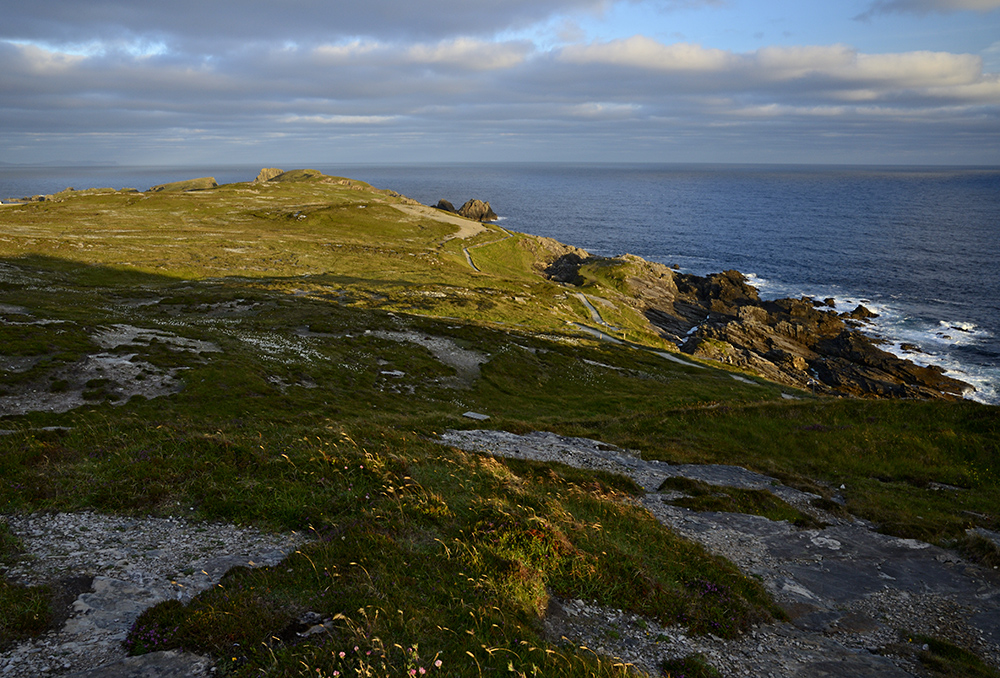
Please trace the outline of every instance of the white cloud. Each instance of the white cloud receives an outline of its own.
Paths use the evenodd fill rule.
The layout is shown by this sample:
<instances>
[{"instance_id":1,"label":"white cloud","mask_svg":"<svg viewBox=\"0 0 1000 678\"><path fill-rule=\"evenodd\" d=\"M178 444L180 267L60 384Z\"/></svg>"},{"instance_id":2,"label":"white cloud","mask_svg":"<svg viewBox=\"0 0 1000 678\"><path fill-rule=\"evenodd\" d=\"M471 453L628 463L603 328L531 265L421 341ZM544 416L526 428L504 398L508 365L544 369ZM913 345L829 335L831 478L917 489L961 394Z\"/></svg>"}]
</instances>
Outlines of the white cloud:
<instances>
[{"instance_id":1,"label":"white cloud","mask_svg":"<svg viewBox=\"0 0 1000 678\"><path fill-rule=\"evenodd\" d=\"M697 71L720 70L733 64L733 54L717 49L707 49L697 45L686 43L663 44L647 37L639 35L624 39L586 45L575 45L564 48L560 53L559 58L567 63L584 64L600 63L638 68L669 71Z\"/></svg>"},{"instance_id":2,"label":"white cloud","mask_svg":"<svg viewBox=\"0 0 1000 678\"><path fill-rule=\"evenodd\" d=\"M432 44L420 44L412 46L401 56L410 63L437 64L471 70L493 70L511 68L524 62L527 55L532 49L529 43L521 42L495 43L463 38Z\"/></svg>"},{"instance_id":3,"label":"white cloud","mask_svg":"<svg viewBox=\"0 0 1000 678\"><path fill-rule=\"evenodd\" d=\"M69 72L78 67L87 59L85 55L60 52L51 50L32 44L7 43L7 48L2 56L6 57L16 64L15 68L27 74L39 77L49 77Z\"/></svg>"},{"instance_id":4,"label":"white cloud","mask_svg":"<svg viewBox=\"0 0 1000 678\"><path fill-rule=\"evenodd\" d=\"M374 116L352 115L289 115L281 118L280 122L284 124L342 125L376 125L388 123L398 118L398 116Z\"/></svg>"},{"instance_id":5,"label":"white cloud","mask_svg":"<svg viewBox=\"0 0 1000 678\"><path fill-rule=\"evenodd\" d=\"M524 41L496 42L464 38L460 38L430 43L420 43L405 45L356 40L341 44L317 46L308 51L312 59L327 66L359 66L387 68L391 66L406 69L422 66L429 66L450 70L483 71L509 69L523 63L533 50L533 45ZM292 62L307 50L284 50L277 58Z\"/></svg>"},{"instance_id":6,"label":"white cloud","mask_svg":"<svg viewBox=\"0 0 1000 678\"><path fill-rule=\"evenodd\" d=\"M567 110L567 114L573 117L595 120L620 120L634 117L641 112L641 105L603 102L586 102L571 106Z\"/></svg>"},{"instance_id":7,"label":"white cloud","mask_svg":"<svg viewBox=\"0 0 1000 678\"><path fill-rule=\"evenodd\" d=\"M365 36L376 39L444 39L460 35L492 36L508 29L516 29L565 13L600 11L616 0L366 0L362 2L331 2L327 0L301 0L280 4L265 0L172 0L168 2L137 2L133 0L34 0L6 13L0 26L0 39L44 41L53 45L81 44L96 40L147 40L174 45L194 46L205 51L234 49L245 43L294 41L300 44L314 44L345 38Z\"/></svg>"},{"instance_id":8,"label":"white cloud","mask_svg":"<svg viewBox=\"0 0 1000 678\"><path fill-rule=\"evenodd\" d=\"M558 55L558 61L574 65L616 68L623 77L638 70L658 72L676 87L685 80L670 79L670 75L699 76L691 90L765 91L778 84L801 87L802 91L827 92L832 96L863 99L890 95L902 90L962 88L977 87L988 92L990 79L982 73L982 59L976 55L921 51L890 54L865 54L845 45L786 47L767 47L751 52L741 53L705 48L685 43L666 45L640 35L624 40L564 48Z\"/></svg>"}]
</instances>

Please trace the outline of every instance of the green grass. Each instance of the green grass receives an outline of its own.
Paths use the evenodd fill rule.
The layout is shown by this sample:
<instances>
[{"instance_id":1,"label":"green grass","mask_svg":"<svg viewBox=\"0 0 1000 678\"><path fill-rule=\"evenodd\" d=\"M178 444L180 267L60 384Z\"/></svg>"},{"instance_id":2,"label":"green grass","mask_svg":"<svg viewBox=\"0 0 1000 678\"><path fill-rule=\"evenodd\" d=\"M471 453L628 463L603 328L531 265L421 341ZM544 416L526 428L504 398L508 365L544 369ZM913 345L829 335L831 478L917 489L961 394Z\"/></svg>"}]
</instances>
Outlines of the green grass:
<instances>
[{"instance_id":1,"label":"green grass","mask_svg":"<svg viewBox=\"0 0 1000 678\"><path fill-rule=\"evenodd\" d=\"M21 586L0 580L0 650L14 642L39 635L48 629L52 618L51 600L51 592L48 586Z\"/></svg>"},{"instance_id":2,"label":"green grass","mask_svg":"<svg viewBox=\"0 0 1000 678\"><path fill-rule=\"evenodd\" d=\"M27 372L4 374L7 390L30 385L59 395L78 387L64 371L85 356L105 351L175 373L184 387L168 397L112 401L113 377L91 375L84 407L3 417L0 444L0 512L90 509L132 515L173 515L311 532L317 540L275 568L237 571L187 605L165 604L147 611L129 638L134 652L181 646L214 655L227 675L383 675L423 667L433 674L624 675L623 667L586 651L546 644L538 623L550 595L584 598L728 638L780 613L756 582L669 531L628 501L642 490L626 478L554 465L496 460L437 445L437 432L476 425L461 414L470 409L490 415L489 428L585 436L641 451L645 458L688 463L737 463L827 498L839 493L848 510L877 522L885 531L956 546L968 527L998 528L1000 501L995 454L1000 442L996 409L970 403L783 399L779 385L736 382L726 370L680 365L654 354L664 346L622 302L630 264L583 270L589 296L607 298L616 308L597 305L603 317L628 331L629 345L601 343L567 324L590 318L567 288L541 279L529 235L471 249L481 273L470 269L460 248L505 237L495 226L471 240L445 239L456 227L394 209L400 199L359 184L302 172L263 186L239 184L190 193L92 193L5 209L0 254L0 287L5 303L27 309L2 324L4 356L40 358ZM3 584L6 641L40 632L44 592ZM119 324L210 343L220 350L198 353L159 339L102 350L95 335ZM800 520L764 494L711 490L700 505ZM484 356L477 380L456 384L456 369L407 336L432 338ZM303 637L297 622L309 611L330 620L325 630Z\"/></svg>"},{"instance_id":3,"label":"green grass","mask_svg":"<svg viewBox=\"0 0 1000 678\"><path fill-rule=\"evenodd\" d=\"M661 664L662 675L666 678L718 678L721 674L708 663L702 655L695 654L679 658L664 660Z\"/></svg>"},{"instance_id":4,"label":"green grass","mask_svg":"<svg viewBox=\"0 0 1000 678\"><path fill-rule=\"evenodd\" d=\"M50 603L51 591L48 586L22 586L0 580L0 650L14 642L40 634L48 628L52 617L52 611ZM0 522L0 563L13 563L23 550L23 543L11 531L6 522Z\"/></svg>"},{"instance_id":5,"label":"green grass","mask_svg":"<svg viewBox=\"0 0 1000 678\"><path fill-rule=\"evenodd\" d=\"M346 467L358 495L352 513L325 512L325 523L313 523L321 538L275 568L232 570L219 586L199 596L185 608L167 602L145 613L128 641L136 651L183 647L226 657L234 675L254 675L262 669L293 676L273 663L295 667L303 663L330 673L344 669L339 650L378 646L378 659L399 672L406 668L407 653L393 653L389 646L420 647L442 662L445 676L504 670L511 662L524 673L535 663L548 675L602 674L597 664L567 651L545 652L536 624L546 605L549 591L626 607L670 623L685 623L693 630L731 636L779 613L756 582L744 578L733 566L668 533L646 514L617 500L619 479L586 479L561 468L524 467L524 477L499 461L465 454L415 439L385 437L377 450L363 450L343 441L335 458L317 444L315 461L328 477ZM301 643L281 641L283 633L306 610L334 620L328 630ZM300 474L313 476L317 468L292 459Z\"/></svg>"},{"instance_id":6,"label":"green grass","mask_svg":"<svg viewBox=\"0 0 1000 678\"><path fill-rule=\"evenodd\" d=\"M672 490L683 492L686 496L673 499L668 503L697 511L717 511L758 515L776 521L787 521L801 528L823 529L824 525L813 517L803 513L766 490L737 488L710 485L704 482L681 477L674 477L664 480L658 491Z\"/></svg>"},{"instance_id":7,"label":"green grass","mask_svg":"<svg viewBox=\"0 0 1000 678\"><path fill-rule=\"evenodd\" d=\"M901 642L891 647L891 650L901 655L911 657L921 664L929 676L936 678L998 678L1000 671L986 664L972 652L942 638L908 634Z\"/></svg>"}]
</instances>

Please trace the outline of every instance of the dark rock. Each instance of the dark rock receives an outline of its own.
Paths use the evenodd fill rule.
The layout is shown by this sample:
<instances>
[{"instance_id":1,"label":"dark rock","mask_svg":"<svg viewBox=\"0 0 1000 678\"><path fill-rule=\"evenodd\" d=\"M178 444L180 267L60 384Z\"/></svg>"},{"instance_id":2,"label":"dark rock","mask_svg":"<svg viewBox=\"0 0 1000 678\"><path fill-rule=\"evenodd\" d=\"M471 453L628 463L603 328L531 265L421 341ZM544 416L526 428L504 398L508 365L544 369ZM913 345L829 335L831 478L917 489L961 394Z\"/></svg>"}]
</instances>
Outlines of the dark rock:
<instances>
[{"instance_id":1,"label":"dark rock","mask_svg":"<svg viewBox=\"0 0 1000 678\"><path fill-rule=\"evenodd\" d=\"M574 284L582 284L582 279L579 274L579 269L585 258L574 252L570 252L557 258L545 269L545 273L548 278L557 282L562 282Z\"/></svg>"},{"instance_id":2,"label":"dark rock","mask_svg":"<svg viewBox=\"0 0 1000 678\"><path fill-rule=\"evenodd\" d=\"M860 304L852 311L841 315L841 316L855 320L867 320L879 317L876 313L872 312L871 310Z\"/></svg>"},{"instance_id":3,"label":"dark rock","mask_svg":"<svg viewBox=\"0 0 1000 678\"><path fill-rule=\"evenodd\" d=\"M498 215L492 210L489 203L476 199L471 199L456 211L462 216L478 221L494 221L498 219Z\"/></svg>"},{"instance_id":4,"label":"dark rock","mask_svg":"<svg viewBox=\"0 0 1000 678\"><path fill-rule=\"evenodd\" d=\"M457 213L458 211L451 202L444 199L440 199L434 207L438 209L446 211L452 213Z\"/></svg>"}]
</instances>

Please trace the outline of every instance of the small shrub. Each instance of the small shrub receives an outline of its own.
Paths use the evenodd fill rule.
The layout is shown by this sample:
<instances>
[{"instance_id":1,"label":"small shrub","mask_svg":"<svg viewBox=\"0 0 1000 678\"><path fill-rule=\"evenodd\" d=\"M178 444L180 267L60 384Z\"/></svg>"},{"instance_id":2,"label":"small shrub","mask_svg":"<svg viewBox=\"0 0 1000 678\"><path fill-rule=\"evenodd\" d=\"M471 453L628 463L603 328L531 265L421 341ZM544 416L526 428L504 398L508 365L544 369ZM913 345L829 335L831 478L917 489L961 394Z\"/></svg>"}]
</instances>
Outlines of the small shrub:
<instances>
[{"instance_id":1,"label":"small shrub","mask_svg":"<svg viewBox=\"0 0 1000 678\"><path fill-rule=\"evenodd\" d=\"M932 671L932 675L950 678L1000 678L1000 672L986 664L975 654L948 641L942 639L918 635L908 638L909 643L920 648L916 655L923 665Z\"/></svg>"},{"instance_id":2,"label":"small shrub","mask_svg":"<svg viewBox=\"0 0 1000 678\"><path fill-rule=\"evenodd\" d=\"M10 562L23 551L23 545L20 539L15 535L11 531L8 524L4 521L0 521L0 563Z\"/></svg>"},{"instance_id":3,"label":"small shrub","mask_svg":"<svg viewBox=\"0 0 1000 678\"><path fill-rule=\"evenodd\" d=\"M668 678L721 678L721 674L706 662L703 656L695 653L684 657L664 660L661 664L662 675Z\"/></svg>"},{"instance_id":4,"label":"small shrub","mask_svg":"<svg viewBox=\"0 0 1000 678\"><path fill-rule=\"evenodd\" d=\"M826 526L811 516L803 513L766 490L748 489L710 485L701 481L681 477L665 478L658 491L675 490L690 495L672 500L671 504L697 511L713 511L739 513L762 516L775 521L785 520L801 528L821 528Z\"/></svg>"},{"instance_id":5,"label":"small shrub","mask_svg":"<svg viewBox=\"0 0 1000 678\"><path fill-rule=\"evenodd\" d=\"M964 556L972 561L988 567L1000 567L1000 550L994 542L978 534L972 533L958 540L955 545L956 549Z\"/></svg>"},{"instance_id":6,"label":"small shrub","mask_svg":"<svg viewBox=\"0 0 1000 678\"><path fill-rule=\"evenodd\" d=\"M0 648L18 640L35 636L45 631L52 621L51 598L51 590L48 586L34 587L26 587L0 581Z\"/></svg>"},{"instance_id":7,"label":"small shrub","mask_svg":"<svg viewBox=\"0 0 1000 678\"><path fill-rule=\"evenodd\" d=\"M170 649L178 646L177 636L186 614L185 606L177 600L168 600L160 603L144 611L135 622L126 637L125 644L128 654L134 656L162 650Z\"/></svg>"}]
</instances>

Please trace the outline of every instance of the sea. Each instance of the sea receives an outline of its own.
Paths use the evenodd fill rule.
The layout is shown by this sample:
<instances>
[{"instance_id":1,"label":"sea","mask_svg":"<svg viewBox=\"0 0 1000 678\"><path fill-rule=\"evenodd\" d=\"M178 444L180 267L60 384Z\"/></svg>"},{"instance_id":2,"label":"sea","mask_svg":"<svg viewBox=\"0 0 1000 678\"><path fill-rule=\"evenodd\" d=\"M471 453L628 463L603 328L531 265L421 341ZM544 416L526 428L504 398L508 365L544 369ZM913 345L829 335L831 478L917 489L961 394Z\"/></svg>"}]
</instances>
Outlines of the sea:
<instances>
[{"instance_id":1,"label":"sea","mask_svg":"<svg viewBox=\"0 0 1000 678\"><path fill-rule=\"evenodd\" d=\"M880 315L868 331L882 340L886 349L921 364L937 365L976 388L968 398L1000 406L1000 167L923 167L506 163L498 164L363 165L314 163L299 165L396 191L429 205L445 198L457 206L474 197L489 202L508 230L550 237L606 257L629 253L700 275L731 269L744 273L764 298L799 297L834 298L837 310L851 310L861 303ZM253 180L260 167L222 165L194 167L26 167L0 166L0 200L90 187L137 188L201 176L213 176L221 183Z\"/></svg>"}]
</instances>

